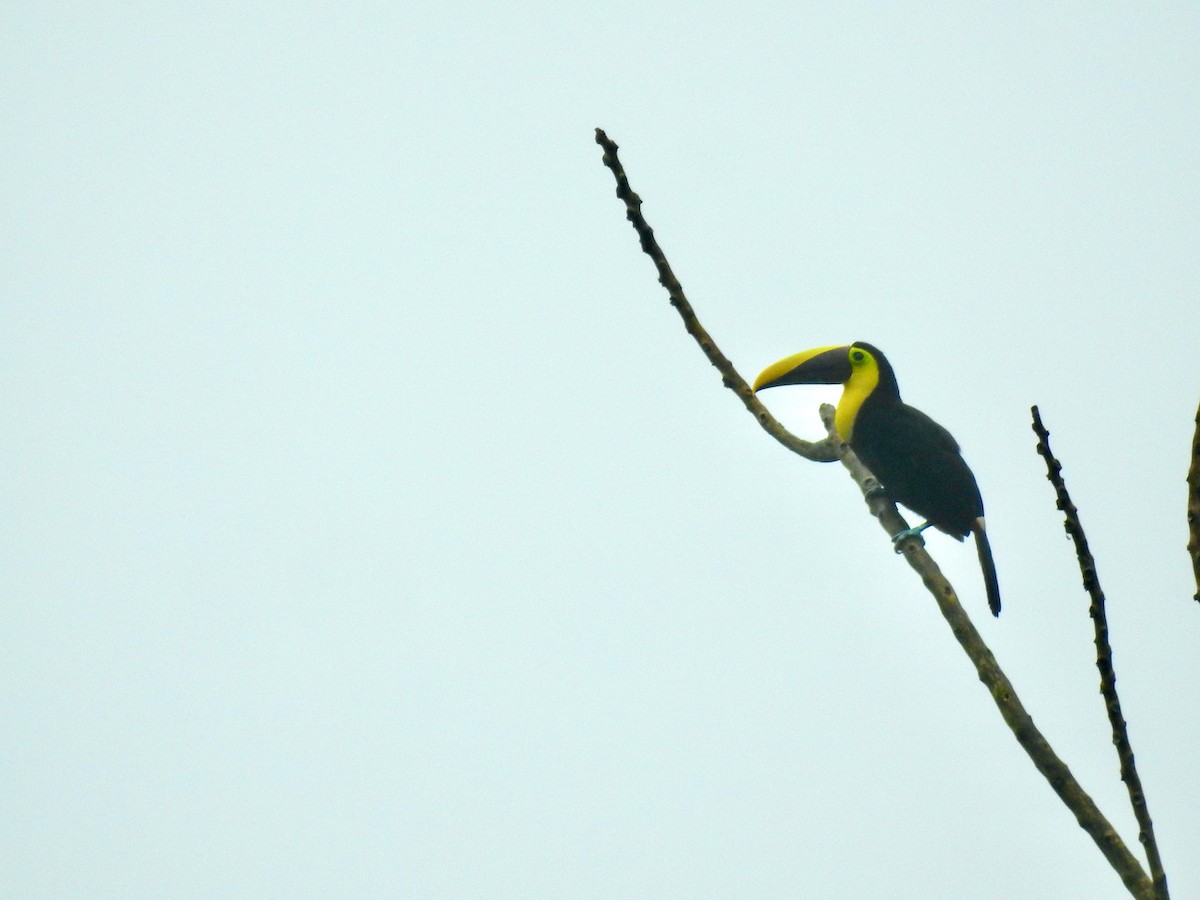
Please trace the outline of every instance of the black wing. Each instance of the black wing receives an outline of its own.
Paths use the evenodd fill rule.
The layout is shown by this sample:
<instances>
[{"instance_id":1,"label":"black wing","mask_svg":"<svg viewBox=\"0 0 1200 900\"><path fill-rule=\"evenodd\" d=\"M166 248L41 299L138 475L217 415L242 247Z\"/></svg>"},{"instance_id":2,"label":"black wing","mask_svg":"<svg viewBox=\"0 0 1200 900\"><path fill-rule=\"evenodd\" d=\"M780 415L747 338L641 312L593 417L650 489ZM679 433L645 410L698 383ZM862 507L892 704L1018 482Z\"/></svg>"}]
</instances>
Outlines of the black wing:
<instances>
[{"instance_id":1,"label":"black wing","mask_svg":"<svg viewBox=\"0 0 1200 900\"><path fill-rule=\"evenodd\" d=\"M958 444L948 431L922 412L901 402L861 413L855 423L851 444L856 453L879 480L891 499L909 508L943 531L961 539L971 532L976 519L983 515L982 499L974 476L960 454Z\"/></svg>"}]
</instances>

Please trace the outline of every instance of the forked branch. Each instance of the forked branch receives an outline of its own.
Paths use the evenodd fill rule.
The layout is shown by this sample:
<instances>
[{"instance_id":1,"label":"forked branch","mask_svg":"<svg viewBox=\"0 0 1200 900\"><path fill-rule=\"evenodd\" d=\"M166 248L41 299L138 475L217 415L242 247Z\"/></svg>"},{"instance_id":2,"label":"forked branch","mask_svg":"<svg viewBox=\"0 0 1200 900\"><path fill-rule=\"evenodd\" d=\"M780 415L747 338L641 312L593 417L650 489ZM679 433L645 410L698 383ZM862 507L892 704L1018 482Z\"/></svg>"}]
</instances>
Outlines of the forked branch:
<instances>
[{"instance_id":1,"label":"forked branch","mask_svg":"<svg viewBox=\"0 0 1200 900\"><path fill-rule=\"evenodd\" d=\"M1154 885L1118 834L1037 729L996 660L962 608L952 587L917 537L902 541L901 548L911 567L918 572L995 702L1005 721L1036 766L1115 869L1132 895L1140 900L1157 900ZM832 407L821 408L829 435L819 442L804 441L790 434L759 402L751 389L701 325L641 211L641 199L633 192L617 155L618 145L597 127L595 140L604 150L604 164L612 171L617 183L617 195L625 205L627 217L640 238L642 249L651 257L674 306L707 357L720 371L725 385L733 390L762 427L782 444L807 459L825 462L840 458L864 494L869 507L890 536L906 526L893 504L878 489L878 483L845 445L836 439L832 423Z\"/></svg>"}]
</instances>

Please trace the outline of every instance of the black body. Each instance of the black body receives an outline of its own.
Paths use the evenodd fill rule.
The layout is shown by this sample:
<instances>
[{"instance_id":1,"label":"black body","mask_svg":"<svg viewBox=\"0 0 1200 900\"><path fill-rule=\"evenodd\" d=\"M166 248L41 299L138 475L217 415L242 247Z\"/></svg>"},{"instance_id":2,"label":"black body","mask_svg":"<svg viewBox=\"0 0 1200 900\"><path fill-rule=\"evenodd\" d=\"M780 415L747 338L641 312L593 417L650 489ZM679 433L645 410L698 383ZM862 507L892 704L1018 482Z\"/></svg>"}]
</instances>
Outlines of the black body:
<instances>
[{"instance_id":1,"label":"black body","mask_svg":"<svg viewBox=\"0 0 1200 900\"><path fill-rule=\"evenodd\" d=\"M976 520L984 515L982 498L973 474L961 456L957 442L948 431L919 410L900 401L898 394L890 399L877 388L863 404L855 420L850 446L881 483L890 498L916 512L940 530L961 540L972 532Z\"/></svg>"},{"instance_id":2,"label":"black body","mask_svg":"<svg viewBox=\"0 0 1200 900\"><path fill-rule=\"evenodd\" d=\"M1000 599L997 577L985 529L983 502L975 477L963 458L953 436L930 417L902 401L892 367L878 349L863 341L850 346L817 348L779 361L761 373L753 386L755 391L788 384L845 384L845 389L837 410L836 422L839 434L847 436L850 447L878 480L889 498L925 518L927 523L960 540L974 533L991 612L999 615Z\"/></svg>"},{"instance_id":3,"label":"black body","mask_svg":"<svg viewBox=\"0 0 1200 900\"><path fill-rule=\"evenodd\" d=\"M890 498L924 517L932 526L961 540L974 532L990 610L998 617L1001 606L997 575L984 526L984 508L977 482L951 433L928 416L901 400L894 372L881 351L861 341L853 345L869 352L877 363L880 378L855 415L849 446L878 479Z\"/></svg>"}]
</instances>

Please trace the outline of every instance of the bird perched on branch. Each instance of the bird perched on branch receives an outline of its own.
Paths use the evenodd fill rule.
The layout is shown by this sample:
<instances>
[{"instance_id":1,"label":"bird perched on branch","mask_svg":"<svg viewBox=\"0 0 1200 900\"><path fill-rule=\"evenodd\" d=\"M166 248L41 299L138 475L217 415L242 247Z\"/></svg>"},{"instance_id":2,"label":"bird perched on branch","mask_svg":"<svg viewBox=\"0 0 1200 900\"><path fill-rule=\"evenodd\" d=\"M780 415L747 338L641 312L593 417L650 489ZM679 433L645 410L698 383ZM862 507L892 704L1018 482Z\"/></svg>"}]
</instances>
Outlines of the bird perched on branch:
<instances>
[{"instance_id":1,"label":"bird perched on branch","mask_svg":"<svg viewBox=\"0 0 1200 900\"><path fill-rule=\"evenodd\" d=\"M995 567L985 529L984 508L975 477L961 456L959 446L948 431L925 414L902 401L892 367L878 349L863 341L847 346L821 347L790 356L767 367L755 380L753 391L793 384L844 384L844 390L836 409L835 428L881 484L887 496L927 519L925 524L893 536L894 541L933 526L961 541L969 534L974 534L990 609L998 617L1000 610L1000 597Z\"/></svg>"}]
</instances>

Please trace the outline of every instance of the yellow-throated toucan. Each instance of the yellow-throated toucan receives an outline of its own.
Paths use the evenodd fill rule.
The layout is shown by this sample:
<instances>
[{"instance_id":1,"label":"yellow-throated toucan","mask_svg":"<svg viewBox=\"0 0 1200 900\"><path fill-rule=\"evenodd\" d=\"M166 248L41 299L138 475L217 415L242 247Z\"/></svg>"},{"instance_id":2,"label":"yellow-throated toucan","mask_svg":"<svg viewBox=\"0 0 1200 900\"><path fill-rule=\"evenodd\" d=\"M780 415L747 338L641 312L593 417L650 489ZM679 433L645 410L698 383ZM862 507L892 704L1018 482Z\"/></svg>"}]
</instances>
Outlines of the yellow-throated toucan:
<instances>
[{"instance_id":1,"label":"yellow-throated toucan","mask_svg":"<svg viewBox=\"0 0 1200 900\"><path fill-rule=\"evenodd\" d=\"M892 367L878 349L863 341L847 346L821 347L790 356L767 367L754 382L753 391L784 385L841 383L845 386L834 416L837 433L879 480L888 497L926 518L926 523L960 540L974 533L991 612L998 617L1000 609L998 581L986 533L982 499L974 475L961 456L959 446L948 431L925 414L902 402Z\"/></svg>"}]
</instances>

